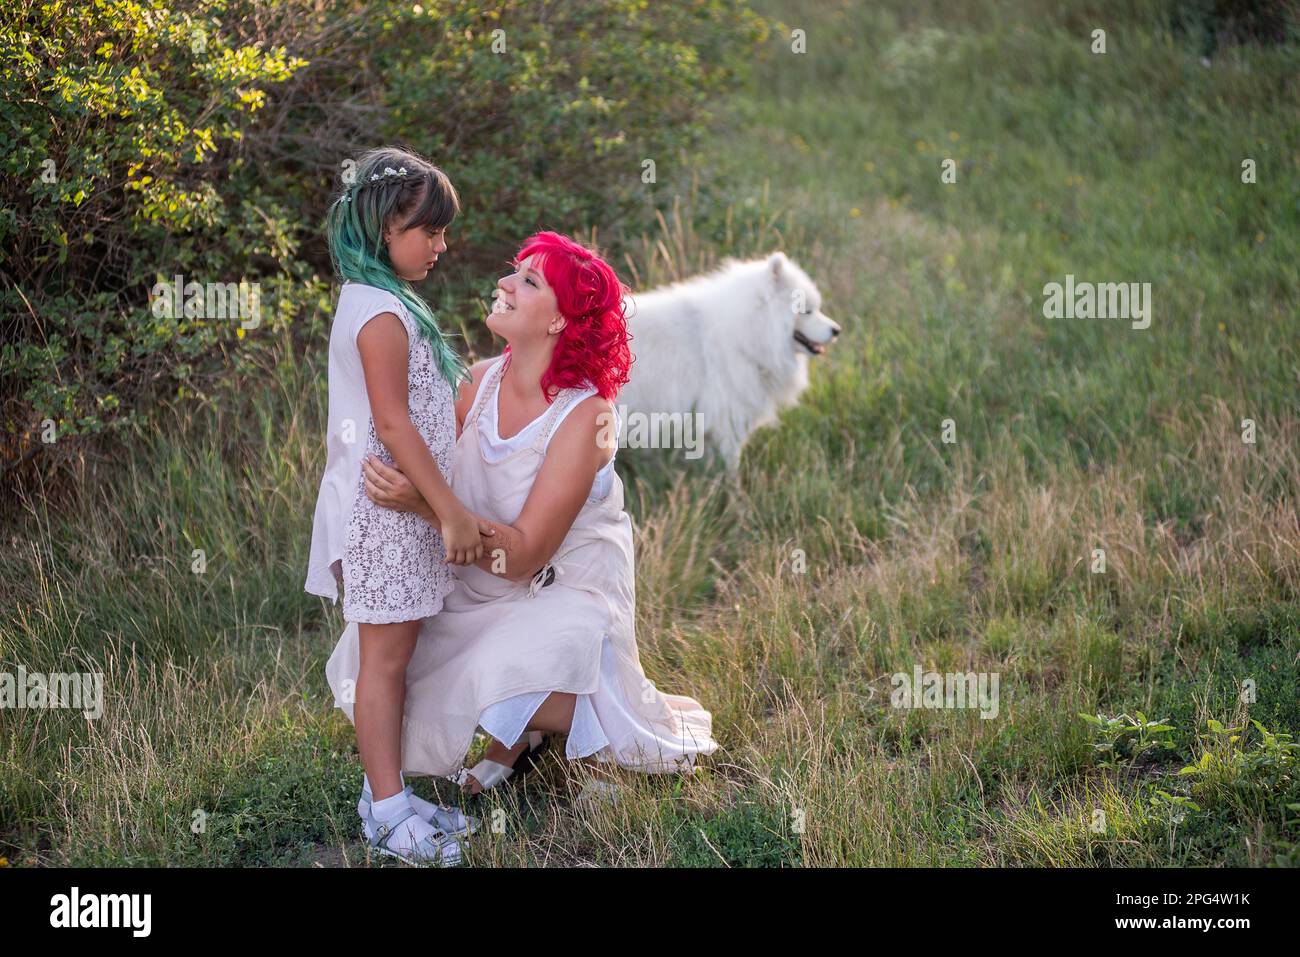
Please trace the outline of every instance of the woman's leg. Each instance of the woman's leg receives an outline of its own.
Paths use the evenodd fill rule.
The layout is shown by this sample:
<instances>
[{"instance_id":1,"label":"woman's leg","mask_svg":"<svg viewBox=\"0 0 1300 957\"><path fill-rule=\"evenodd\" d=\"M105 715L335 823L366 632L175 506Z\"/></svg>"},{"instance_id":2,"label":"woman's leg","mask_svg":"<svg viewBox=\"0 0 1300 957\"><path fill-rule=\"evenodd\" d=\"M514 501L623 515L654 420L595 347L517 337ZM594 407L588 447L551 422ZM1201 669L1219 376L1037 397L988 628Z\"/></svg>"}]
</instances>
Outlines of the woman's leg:
<instances>
[{"instance_id":1,"label":"woman's leg","mask_svg":"<svg viewBox=\"0 0 1300 957\"><path fill-rule=\"evenodd\" d=\"M577 696L571 693L552 692L543 702L534 713L525 731L542 731L566 733L571 729ZM511 768L528 746L525 737L513 747L508 747L494 738L486 750L484 758ZM468 788L470 794L477 794L481 789L478 781L470 774Z\"/></svg>"},{"instance_id":2,"label":"woman's leg","mask_svg":"<svg viewBox=\"0 0 1300 957\"><path fill-rule=\"evenodd\" d=\"M567 732L571 729L576 703L576 695L572 693L552 692L538 708L528 726L527 730L532 731Z\"/></svg>"},{"instance_id":3,"label":"woman's leg","mask_svg":"<svg viewBox=\"0 0 1300 957\"><path fill-rule=\"evenodd\" d=\"M402 791L400 774L402 725L406 688L406 669L417 643L420 621L389 624L359 624L360 661L354 704L354 723L362 762L370 781L374 801L378 802Z\"/></svg>"}]
</instances>

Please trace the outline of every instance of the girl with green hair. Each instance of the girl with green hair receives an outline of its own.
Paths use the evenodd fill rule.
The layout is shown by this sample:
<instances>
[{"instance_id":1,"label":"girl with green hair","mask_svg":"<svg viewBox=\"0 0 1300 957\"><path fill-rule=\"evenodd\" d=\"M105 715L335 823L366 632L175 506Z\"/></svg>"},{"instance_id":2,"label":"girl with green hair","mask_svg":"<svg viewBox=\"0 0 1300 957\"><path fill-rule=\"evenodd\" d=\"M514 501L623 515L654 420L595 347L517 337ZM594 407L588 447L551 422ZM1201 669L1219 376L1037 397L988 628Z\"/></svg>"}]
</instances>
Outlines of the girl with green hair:
<instances>
[{"instance_id":1,"label":"girl with green hair","mask_svg":"<svg viewBox=\"0 0 1300 957\"><path fill-rule=\"evenodd\" d=\"M365 153L356 164L352 181L331 205L326 226L332 260L343 285L330 333L327 462L315 511L307 591L336 600L342 583L344 618L358 624L361 650L354 705L358 745L366 775L359 810L368 840L380 852L416 862L452 863L460 858L459 838L470 828L464 814L416 799L401 776L401 737L405 700L405 671L416 644L421 620L438 614L455 581L448 564L465 565L483 557L483 537L495 533L456 498L449 485L456 433L455 396L468 371L411 283L423 280L446 247L445 233L460 208L455 189L441 170L407 150L384 148ZM430 519L377 506L365 495L361 462L368 455L401 469L428 500L434 514Z\"/></svg>"}]
</instances>

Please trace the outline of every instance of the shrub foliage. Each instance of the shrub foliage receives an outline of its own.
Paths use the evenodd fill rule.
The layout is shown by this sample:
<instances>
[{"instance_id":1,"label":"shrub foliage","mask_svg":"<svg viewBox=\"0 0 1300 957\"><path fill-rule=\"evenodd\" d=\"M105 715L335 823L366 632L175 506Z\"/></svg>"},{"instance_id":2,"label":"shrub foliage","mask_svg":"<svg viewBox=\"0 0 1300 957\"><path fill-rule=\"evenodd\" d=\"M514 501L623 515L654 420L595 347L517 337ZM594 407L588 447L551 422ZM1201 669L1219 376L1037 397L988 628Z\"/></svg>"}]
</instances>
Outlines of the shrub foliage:
<instances>
[{"instance_id":1,"label":"shrub foliage","mask_svg":"<svg viewBox=\"0 0 1300 957\"><path fill-rule=\"evenodd\" d=\"M325 208L359 151L387 141L409 145L444 167L462 192L466 211L456 231L458 273L442 301L455 303L457 285L502 263L526 232L543 224L574 231L609 228L657 198L655 185L642 182L645 158L682 176L681 161L707 121L704 101L740 79L767 29L742 0L701 0L683 5L614 0L395 3L371 0L93 0L78 2L17 0L0 11L0 132L0 309L4 331L0 468L12 479L21 463L54 462L79 446L66 438L101 433L146 415L151 399L205 396L237 382L249 356L278 329L311 349L329 309L329 263L319 228ZM260 288L257 319L155 308L151 295L176 276L202 284L256 282Z\"/></svg>"}]
</instances>

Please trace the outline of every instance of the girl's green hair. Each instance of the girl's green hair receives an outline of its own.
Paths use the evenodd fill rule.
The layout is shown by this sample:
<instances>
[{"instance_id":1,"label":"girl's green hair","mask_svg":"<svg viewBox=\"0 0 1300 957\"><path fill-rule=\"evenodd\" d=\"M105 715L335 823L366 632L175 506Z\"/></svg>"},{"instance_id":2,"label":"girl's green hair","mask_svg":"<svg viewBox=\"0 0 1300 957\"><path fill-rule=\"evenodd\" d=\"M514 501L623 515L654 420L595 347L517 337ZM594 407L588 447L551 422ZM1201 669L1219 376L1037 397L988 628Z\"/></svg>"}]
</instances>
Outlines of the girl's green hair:
<instances>
[{"instance_id":1,"label":"girl's green hair","mask_svg":"<svg viewBox=\"0 0 1300 957\"><path fill-rule=\"evenodd\" d=\"M339 278L378 287L396 295L409 310L421 335L430 342L435 363L453 388L470 378L466 365L447 340L428 304L416 293L410 282L399 277L393 268L383 236L384 228L403 229L417 226L437 228L448 227L459 211L459 199L450 181L439 168L411 152L393 146L368 151L356 161L353 180L333 202L328 213L326 228L333 267Z\"/></svg>"}]
</instances>

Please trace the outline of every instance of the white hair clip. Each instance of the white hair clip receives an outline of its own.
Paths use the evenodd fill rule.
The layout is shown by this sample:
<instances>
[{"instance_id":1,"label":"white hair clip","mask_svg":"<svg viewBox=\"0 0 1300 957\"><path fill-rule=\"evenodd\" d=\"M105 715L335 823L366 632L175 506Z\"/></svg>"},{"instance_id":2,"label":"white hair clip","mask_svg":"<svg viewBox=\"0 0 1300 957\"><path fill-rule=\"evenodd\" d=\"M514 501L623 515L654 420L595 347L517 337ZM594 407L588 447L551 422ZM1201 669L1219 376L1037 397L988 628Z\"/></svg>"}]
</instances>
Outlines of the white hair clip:
<instances>
[{"instance_id":1,"label":"white hair clip","mask_svg":"<svg viewBox=\"0 0 1300 957\"><path fill-rule=\"evenodd\" d=\"M390 167L385 167L383 173L373 173L370 178L370 182L375 182L390 176L405 177L408 173L407 168L403 166L396 170ZM350 187L339 200L341 202L351 202L353 197L354 187Z\"/></svg>"}]
</instances>

